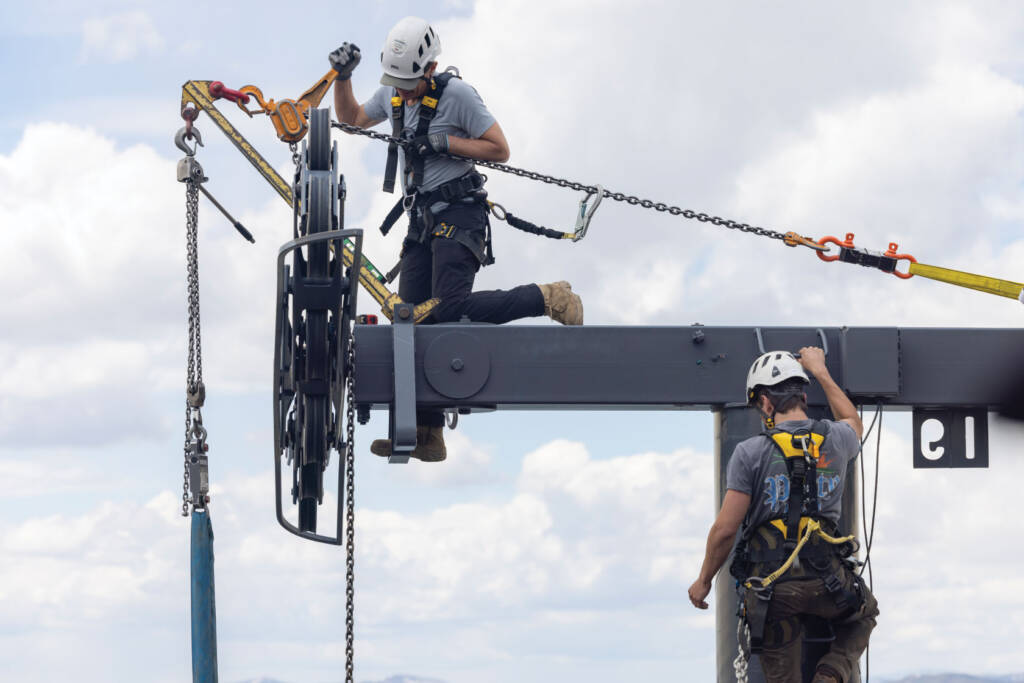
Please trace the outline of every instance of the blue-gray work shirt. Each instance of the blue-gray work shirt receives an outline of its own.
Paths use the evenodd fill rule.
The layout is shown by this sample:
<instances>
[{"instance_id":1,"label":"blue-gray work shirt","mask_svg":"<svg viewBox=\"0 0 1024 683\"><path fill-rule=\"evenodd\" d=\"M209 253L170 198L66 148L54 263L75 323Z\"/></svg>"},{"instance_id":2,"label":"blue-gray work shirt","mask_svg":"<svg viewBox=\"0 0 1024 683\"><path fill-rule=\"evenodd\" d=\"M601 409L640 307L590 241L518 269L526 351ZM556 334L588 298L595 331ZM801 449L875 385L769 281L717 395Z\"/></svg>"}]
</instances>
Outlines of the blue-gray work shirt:
<instances>
[{"instance_id":1,"label":"blue-gray work shirt","mask_svg":"<svg viewBox=\"0 0 1024 683\"><path fill-rule=\"evenodd\" d=\"M790 486L785 459L770 438L765 435L759 435L745 440L737 445L727 466L726 488L750 495L751 499L746 521L753 529L787 512ZM841 512L841 502L848 466L857 456L860 449L859 439L851 426L842 422L827 421L831 426L819 457L817 474L820 515L838 524ZM787 431L813 427L813 420L790 420L777 426Z\"/></svg>"},{"instance_id":2,"label":"blue-gray work shirt","mask_svg":"<svg viewBox=\"0 0 1024 683\"><path fill-rule=\"evenodd\" d=\"M428 133L444 133L464 138L478 139L497 121L486 107L475 89L460 79L452 78L448 83L439 101L436 114L429 126ZM461 177L474 168L472 163L445 158L432 157L425 159L423 190L430 191L443 183ZM390 126L392 110L390 100L395 94L395 89L382 85L364 105L365 111L371 120L383 120ZM420 102L411 105L405 104L404 126L415 133L419 120ZM399 169L404 169L404 154L400 147ZM404 177L403 186L407 195L411 178Z\"/></svg>"}]
</instances>

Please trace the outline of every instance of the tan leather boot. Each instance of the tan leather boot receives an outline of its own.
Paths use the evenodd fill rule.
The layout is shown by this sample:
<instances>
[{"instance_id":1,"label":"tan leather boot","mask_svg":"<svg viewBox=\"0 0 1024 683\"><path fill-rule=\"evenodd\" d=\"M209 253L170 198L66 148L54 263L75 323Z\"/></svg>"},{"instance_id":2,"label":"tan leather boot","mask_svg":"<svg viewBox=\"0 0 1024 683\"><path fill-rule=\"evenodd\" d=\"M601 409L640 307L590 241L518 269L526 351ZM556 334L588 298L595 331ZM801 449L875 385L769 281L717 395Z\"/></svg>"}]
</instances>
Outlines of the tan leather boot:
<instances>
[{"instance_id":1,"label":"tan leather boot","mask_svg":"<svg viewBox=\"0 0 1024 683\"><path fill-rule=\"evenodd\" d=\"M580 297L571 291L571 285L565 281L560 281L551 284L537 285L541 291L544 299L545 314L555 321L565 325L583 325L583 305Z\"/></svg>"},{"instance_id":2,"label":"tan leather boot","mask_svg":"<svg viewBox=\"0 0 1024 683\"><path fill-rule=\"evenodd\" d=\"M443 437L443 427L417 426L417 445L409 456L425 462L439 462L445 460L447 455ZM370 449L373 454L383 457L390 457L392 453L391 443L390 439L380 439L372 441Z\"/></svg>"}]
</instances>

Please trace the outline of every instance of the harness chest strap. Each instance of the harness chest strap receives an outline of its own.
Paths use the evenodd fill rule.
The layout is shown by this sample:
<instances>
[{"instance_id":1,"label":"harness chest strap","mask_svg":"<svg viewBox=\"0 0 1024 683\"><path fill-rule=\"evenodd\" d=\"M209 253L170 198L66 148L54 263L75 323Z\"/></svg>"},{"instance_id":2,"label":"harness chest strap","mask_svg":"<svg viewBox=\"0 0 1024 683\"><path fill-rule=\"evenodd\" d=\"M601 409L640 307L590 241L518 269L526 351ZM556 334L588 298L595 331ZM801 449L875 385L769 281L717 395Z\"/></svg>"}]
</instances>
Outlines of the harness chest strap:
<instances>
[{"instance_id":1,"label":"harness chest strap","mask_svg":"<svg viewBox=\"0 0 1024 683\"><path fill-rule=\"evenodd\" d=\"M398 151L396 143L392 142L388 145L386 165L383 184L383 191L393 193L397 171ZM392 116L392 136L397 139L401 134L404 123L404 104L401 97L396 95L391 98Z\"/></svg>"}]
</instances>

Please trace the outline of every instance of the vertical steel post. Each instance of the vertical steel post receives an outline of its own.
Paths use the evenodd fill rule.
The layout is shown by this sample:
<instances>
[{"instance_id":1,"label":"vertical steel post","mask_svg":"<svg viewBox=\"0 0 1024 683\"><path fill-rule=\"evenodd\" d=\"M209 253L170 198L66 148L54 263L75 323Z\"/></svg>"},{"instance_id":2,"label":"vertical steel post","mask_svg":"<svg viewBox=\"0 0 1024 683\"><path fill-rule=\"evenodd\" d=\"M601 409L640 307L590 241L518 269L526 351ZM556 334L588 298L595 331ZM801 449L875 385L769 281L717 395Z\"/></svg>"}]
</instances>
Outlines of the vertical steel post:
<instances>
[{"instance_id":1,"label":"vertical steel post","mask_svg":"<svg viewBox=\"0 0 1024 683\"><path fill-rule=\"evenodd\" d=\"M762 428L759 416L754 410L742 405L729 405L715 410L715 450L714 455L715 487L715 515L720 508L725 494L727 466L736 444L759 433ZM724 683L736 680L732 662L737 654L737 609L738 599L733 578L728 573L728 564L720 572L715 585L716 634L716 660L717 682ZM860 512L858 469L859 463L854 459L849 466L845 482L841 517L839 526L842 534L856 533ZM804 643L803 660L804 681L811 681L815 663L827 650L828 644ZM765 683L758 656L753 656L749 662L748 683ZM807 413L814 419L825 417L823 410L812 408ZM855 671L850 683L860 683L859 671Z\"/></svg>"},{"instance_id":2,"label":"vertical steel post","mask_svg":"<svg viewBox=\"0 0 1024 683\"><path fill-rule=\"evenodd\" d=\"M728 463L737 444L746 439L759 433L762 428L758 413L744 404L724 406L715 410L715 434L714 465L715 489L714 514L718 513L725 495ZM734 580L728 572L728 563L718 575L714 588L716 621L716 667L718 683L728 683L736 680L733 665L733 661L737 654L737 613L738 599ZM765 683L758 657L751 658L748 676L749 683Z\"/></svg>"},{"instance_id":3,"label":"vertical steel post","mask_svg":"<svg viewBox=\"0 0 1024 683\"><path fill-rule=\"evenodd\" d=\"M191 636L193 683L218 683L217 662L213 540L212 525L208 510L193 510L191 528Z\"/></svg>"}]
</instances>

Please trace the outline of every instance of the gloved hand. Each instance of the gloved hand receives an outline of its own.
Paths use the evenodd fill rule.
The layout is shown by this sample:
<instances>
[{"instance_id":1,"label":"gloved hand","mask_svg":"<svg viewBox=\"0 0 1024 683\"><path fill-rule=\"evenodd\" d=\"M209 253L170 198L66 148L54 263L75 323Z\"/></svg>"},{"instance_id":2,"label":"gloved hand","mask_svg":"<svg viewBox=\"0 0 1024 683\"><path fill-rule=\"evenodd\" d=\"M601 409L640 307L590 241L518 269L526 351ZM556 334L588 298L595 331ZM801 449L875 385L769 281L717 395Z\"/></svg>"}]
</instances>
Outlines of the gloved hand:
<instances>
[{"instance_id":1,"label":"gloved hand","mask_svg":"<svg viewBox=\"0 0 1024 683\"><path fill-rule=\"evenodd\" d=\"M336 80L348 80L361 58L361 53L358 47L354 44L344 42L342 46L331 52L328 57L331 68L337 72Z\"/></svg>"},{"instance_id":2,"label":"gloved hand","mask_svg":"<svg viewBox=\"0 0 1024 683\"><path fill-rule=\"evenodd\" d=\"M414 137L410 140L411 152L422 157L429 157L441 153L445 153L449 151L449 142L447 134L443 133L435 133L426 135Z\"/></svg>"}]
</instances>

